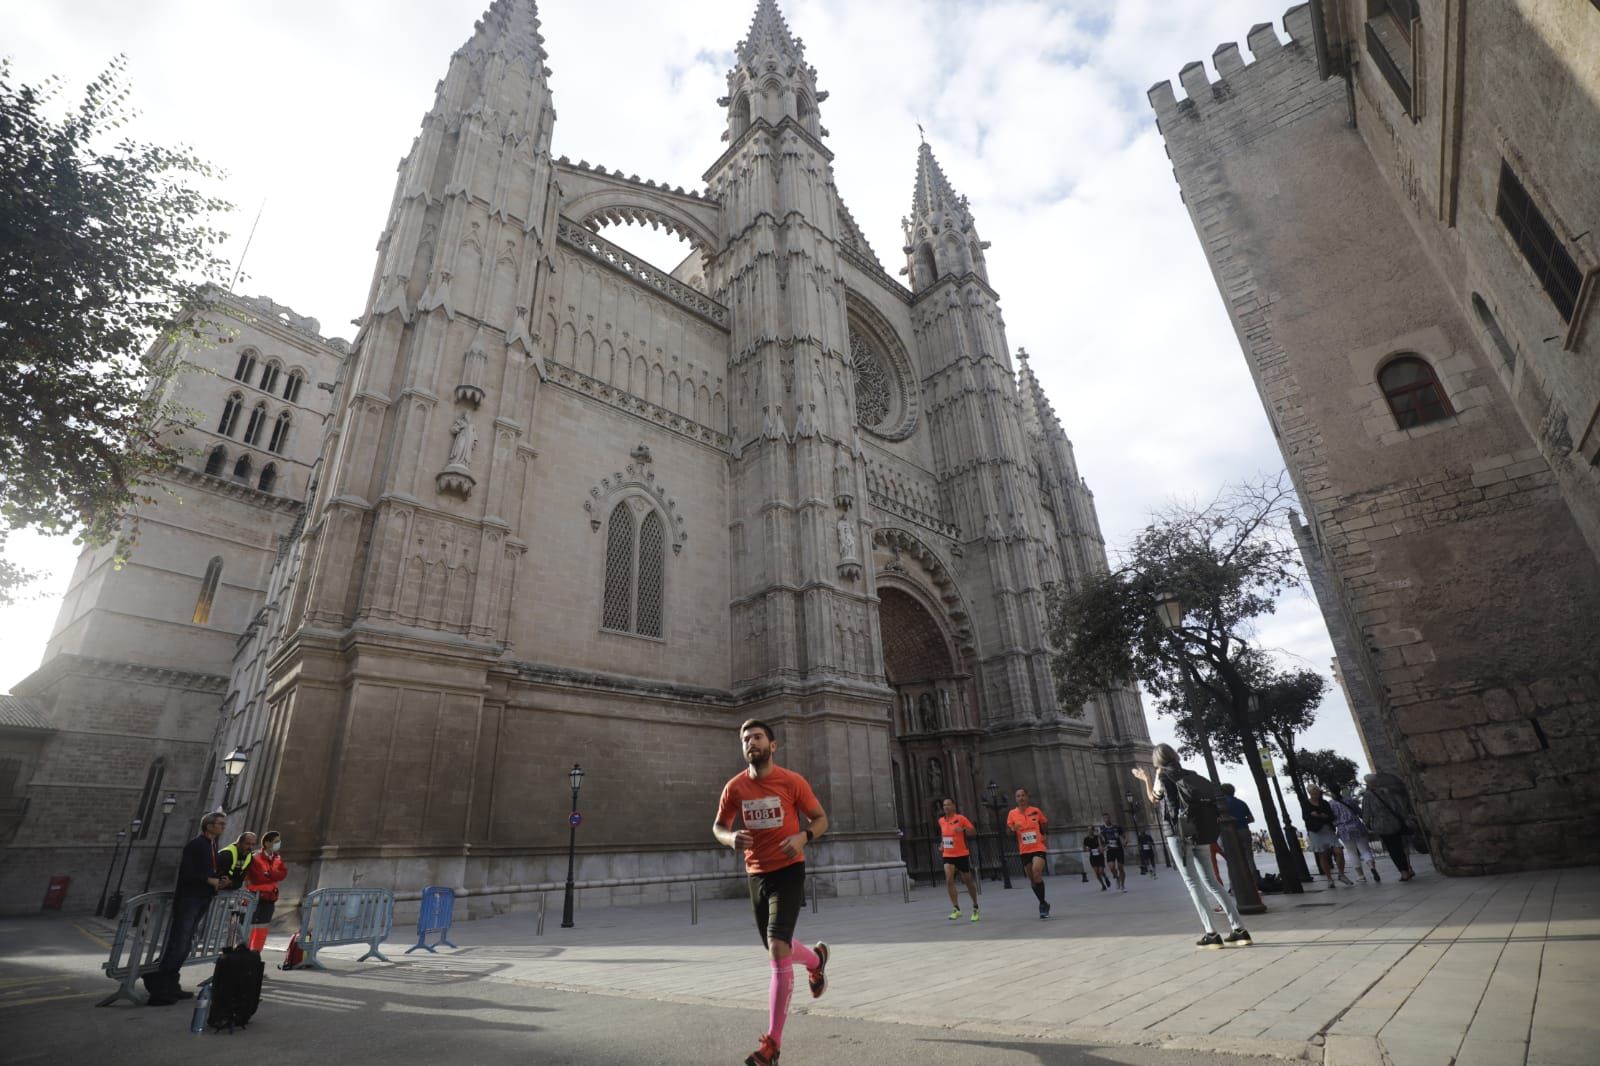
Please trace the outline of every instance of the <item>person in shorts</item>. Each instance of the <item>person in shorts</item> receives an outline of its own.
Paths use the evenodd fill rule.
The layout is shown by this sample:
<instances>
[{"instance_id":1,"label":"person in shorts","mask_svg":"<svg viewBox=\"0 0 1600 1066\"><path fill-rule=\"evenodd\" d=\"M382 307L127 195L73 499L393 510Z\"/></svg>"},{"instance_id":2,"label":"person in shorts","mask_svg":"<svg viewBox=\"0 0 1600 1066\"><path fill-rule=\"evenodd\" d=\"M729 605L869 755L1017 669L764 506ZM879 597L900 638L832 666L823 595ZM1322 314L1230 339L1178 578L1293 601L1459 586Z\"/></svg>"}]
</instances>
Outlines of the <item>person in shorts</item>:
<instances>
[{"instance_id":1,"label":"person in shorts","mask_svg":"<svg viewBox=\"0 0 1600 1066\"><path fill-rule=\"evenodd\" d=\"M1029 879L1031 888L1039 903L1039 919L1049 918L1051 908L1046 898L1043 880L1047 845L1045 832L1048 820L1040 809L1031 805L1026 789L1018 788L1015 793L1016 806L1007 816L1006 827L1014 832L1023 869Z\"/></svg>"},{"instance_id":2,"label":"person in shorts","mask_svg":"<svg viewBox=\"0 0 1600 1066\"><path fill-rule=\"evenodd\" d=\"M1157 865L1154 847L1154 840L1147 829L1140 828L1137 835L1139 855L1141 866L1141 875L1148 873L1153 879L1157 877L1156 869Z\"/></svg>"},{"instance_id":3,"label":"person in shorts","mask_svg":"<svg viewBox=\"0 0 1600 1066\"><path fill-rule=\"evenodd\" d=\"M1123 842L1124 832L1121 826L1113 823L1109 813L1103 813L1103 822L1097 829L1105 850L1105 857L1109 875L1116 880L1120 891L1126 892L1126 879Z\"/></svg>"},{"instance_id":4,"label":"person in shorts","mask_svg":"<svg viewBox=\"0 0 1600 1066\"><path fill-rule=\"evenodd\" d=\"M1308 788L1308 802L1302 806L1303 819L1306 829L1308 845L1315 857L1319 872L1326 876L1328 888L1335 888L1335 852L1339 848L1335 829L1336 813L1328 802L1319 786L1313 785ZM1351 883L1340 868L1338 876L1346 885ZM1342 864L1342 853L1338 860Z\"/></svg>"},{"instance_id":5,"label":"person in shorts","mask_svg":"<svg viewBox=\"0 0 1600 1066\"><path fill-rule=\"evenodd\" d=\"M966 886L971 902L970 922L979 922L980 918L976 881L971 868L970 851L965 834L976 831L973 823L958 812L955 800L946 797L942 802L943 814L938 820L946 885L952 908L948 920L955 921L961 917L956 879L958 873Z\"/></svg>"},{"instance_id":6,"label":"person in shorts","mask_svg":"<svg viewBox=\"0 0 1600 1066\"><path fill-rule=\"evenodd\" d=\"M757 928L770 956L769 1025L756 1050L745 1059L745 1066L772 1066L778 1059L793 986L792 965L796 960L806 967L812 998L820 997L827 989L825 970L831 951L820 941L812 949L793 937L805 896L804 847L827 832L828 818L805 778L774 763L778 743L772 726L754 719L742 723L739 734L747 767L723 788L712 832L720 844L743 852ZM808 826L802 830L800 818L805 817Z\"/></svg>"},{"instance_id":7,"label":"person in shorts","mask_svg":"<svg viewBox=\"0 0 1600 1066\"><path fill-rule=\"evenodd\" d=\"M1105 858L1101 839L1095 831L1095 827L1091 826L1087 829L1082 841L1082 848L1086 855L1088 863L1093 870L1095 879L1103 891L1109 889L1109 883L1105 874Z\"/></svg>"}]
</instances>

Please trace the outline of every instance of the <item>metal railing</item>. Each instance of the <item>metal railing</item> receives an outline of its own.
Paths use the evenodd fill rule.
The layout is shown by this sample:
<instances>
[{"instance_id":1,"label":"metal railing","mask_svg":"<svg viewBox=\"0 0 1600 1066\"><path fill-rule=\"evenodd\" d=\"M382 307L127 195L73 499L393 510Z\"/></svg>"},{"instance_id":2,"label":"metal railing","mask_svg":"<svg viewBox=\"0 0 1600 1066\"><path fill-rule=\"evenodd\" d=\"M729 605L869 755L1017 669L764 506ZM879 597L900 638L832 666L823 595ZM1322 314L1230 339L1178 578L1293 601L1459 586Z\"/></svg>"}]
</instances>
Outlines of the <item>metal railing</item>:
<instances>
[{"instance_id":1,"label":"metal railing","mask_svg":"<svg viewBox=\"0 0 1600 1066\"><path fill-rule=\"evenodd\" d=\"M435 953L438 946L458 947L447 938L453 922L454 890L447 887L432 886L422 889L417 927L418 942L406 950L406 955L420 949ZM429 933L439 933L439 939L433 944L426 943Z\"/></svg>"},{"instance_id":2,"label":"metal railing","mask_svg":"<svg viewBox=\"0 0 1600 1066\"><path fill-rule=\"evenodd\" d=\"M109 956L103 968L107 976L119 981L118 990L96 1005L108 1006L124 998L139 1006L144 1002L135 992L139 979L160 969L172 918L174 894L171 890L141 894L130 899L122 911ZM225 948L237 943L256 904L256 894L240 890L222 892L213 897L196 933L191 949L182 964L215 962Z\"/></svg>"},{"instance_id":3,"label":"metal railing","mask_svg":"<svg viewBox=\"0 0 1600 1066\"><path fill-rule=\"evenodd\" d=\"M306 954L303 966L324 969L317 959L317 953L324 948L366 943L369 950L356 961L360 962L374 957L385 962L391 961L380 950L381 943L392 933L395 896L391 890L378 888L323 888L312 891L301 902L300 943Z\"/></svg>"}]
</instances>

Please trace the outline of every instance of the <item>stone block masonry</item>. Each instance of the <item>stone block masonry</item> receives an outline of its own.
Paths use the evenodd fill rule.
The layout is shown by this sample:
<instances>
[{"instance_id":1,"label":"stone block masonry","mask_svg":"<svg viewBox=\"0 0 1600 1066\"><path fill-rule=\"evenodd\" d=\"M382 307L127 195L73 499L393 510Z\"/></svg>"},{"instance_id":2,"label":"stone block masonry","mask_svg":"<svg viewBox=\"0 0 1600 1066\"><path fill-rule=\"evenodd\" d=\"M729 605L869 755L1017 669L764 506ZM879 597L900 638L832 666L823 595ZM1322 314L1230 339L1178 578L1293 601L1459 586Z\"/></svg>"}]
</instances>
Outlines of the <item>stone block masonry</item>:
<instances>
[{"instance_id":1,"label":"stone block masonry","mask_svg":"<svg viewBox=\"0 0 1600 1066\"><path fill-rule=\"evenodd\" d=\"M1179 74L1185 100L1164 82L1149 92L1178 182L1307 515L1302 549L1323 568L1313 585L1339 641L1340 671L1373 697L1362 728L1379 735L1368 751L1392 749L1444 871L1464 874L1586 862L1600 858L1600 792L1579 770L1600 758L1600 572L1549 466L1521 419L1473 324L1408 220L1409 203L1354 128L1344 81L1318 78L1311 11L1303 5L1285 13L1286 44L1269 25L1251 30L1249 64L1234 44L1213 53L1220 80L1211 82L1202 63L1191 63ZM1401 353L1419 357L1432 368L1449 412L1425 424L1400 427L1377 378L1388 361Z\"/></svg>"}]
</instances>

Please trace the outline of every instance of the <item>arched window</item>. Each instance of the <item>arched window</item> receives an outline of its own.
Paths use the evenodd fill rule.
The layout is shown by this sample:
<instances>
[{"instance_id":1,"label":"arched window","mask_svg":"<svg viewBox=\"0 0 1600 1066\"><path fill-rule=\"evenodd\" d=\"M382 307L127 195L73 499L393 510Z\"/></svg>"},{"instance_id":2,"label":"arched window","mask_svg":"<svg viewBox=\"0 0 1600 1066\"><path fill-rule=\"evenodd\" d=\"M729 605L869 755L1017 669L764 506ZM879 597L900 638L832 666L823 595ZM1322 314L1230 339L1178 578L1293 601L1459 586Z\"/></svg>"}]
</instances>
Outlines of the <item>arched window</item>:
<instances>
[{"instance_id":1,"label":"arched window","mask_svg":"<svg viewBox=\"0 0 1600 1066\"><path fill-rule=\"evenodd\" d=\"M199 596L192 617L193 624L204 625L208 623L220 579L223 564L220 556L214 556L209 561L203 578ZM242 458L241 462L248 462L247 458Z\"/></svg>"},{"instance_id":2,"label":"arched window","mask_svg":"<svg viewBox=\"0 0 1600 1066\"><path fill-rule=\"evenodd\" d=\"M251 477L253 466L248 455L241 455L234 465L233 476L236 479L247 482Z\"/></svg>"},{"instance_id":3,"label":"arched window","mask_svg":"<svg viewBox=\"0 0 1600 1066\"><path fill-rule=\"evenodd\" d=\"M290 425L290 414L285 411L280 413L276 421L270 439L268 450L276 454L281 454L286 446Z\"/></svg>"},{"instance_id":4,"label":"arched window","mask_svg":"<svg viewBox=\"0 0 1600 1066\"><path fill-rule=\"evenodd\" d=\"M1481 326L1488 337L1492 346L1507 367L1514 367L1516 362L1516 353L1501 329L1496 318L1480 295L1474 291L1471 296L1471 304Z\"/></svg>"},{"instance_id":5,"label":"arched window","mask_svg":"<svg viewBox=\"0 0 1600 1066\"><path fill-rule=\"evenodd\" d=\"M914 282L920 282L923 287L931 285L939 276L937 265L931 245L925 243L920 246L916 254L916 271L917 277L912 278Z\"/></svg>"},{"instance_id":6,"label":"arched window","mask_svg":"<svg viewBox=\"0 0 1600 1066\"><path fill-rule=\"evenodd\" d=\"M153 827L154 817L159 800L166 767L165 757L155 759L149 768L146 780L136 810L136 815L142 823L135 839L142 840L149 835Z\"/></svg>"},{"instance_id":7,"label":"arched window","mask_svg":"<svg viewBox=\"0 0 1600 1066\"><path fill-rule=\"evenodd\" d=\"M226 449L220 444L211 450L208 456L204 472L209 475L220 476L224 469L227 459Z\"/></svg>"},{"instance_id":8,"label":"arched window","mask_svg":"<svg viewBox=\"0 0 1600 1066\"><path fill-rule=\"evenodd\" d=\"M250 384L256 367L256 357L253 350L245 349L240 354L235 375L236 379L246 384Z\"/></svg>"},{"instance_id":9,"label":"arched window","mask_svg":"<svg viewBox=\"0 0 1600 1066\"><path fill-rule=\"evenodd\" d=\"M266 408L264 403L258 403L251 413L243 437L244 443L248 445L256 444L266 417Z\"/></svg>"},{"instance_id":10,"label":"arched window","mask_svg":"<svg viewBox=\"0 0 1600 1066\"><path fill-rule=\"evenodd\" d=\"M632 594L634 543L634 531L632 513L626 502L618 503L611 513L608 523L602 623L603 628L623 632L632 631Z\"/></svg>"},{"instance_id":11,"label":"arched window","mask_svg":"<svg viewBox=\"0 0 1600 1066\"><path fill-rule=\"evenodd\" d=\"M263 469L259 477L258 488L263 492L273 492L276 483L277 473L275 464L269 462Z\"/></svg>"},{"instance_id":12,"label":"arched window","mask_svg":"<svg viewBox=\"0 0 1600 1066\"><path fill-rule=\"evenodd\" d=\"M652 510L641 524L637 570L636 630L642 635L660 638L663 634L663 581L665 537L662 519L658 511Z\"/></svg>"},{"instance_id":13,"label":"arched window","mask_svg":"<svg viewBox=\"0 0 1600 1066\"><path fill-rule=\"evenodd\" d=\"M731 140L737 141L749 128L751 121L751 106L749 94L741 91L733 105L731 124Z\"/></svg>"},{"instance_id":14,"label":"arched window","mask_svg":"<svg viewBox=\"0 0 1600 1066\"><path fill-rule=\"evenodd\" d=\"M270 393L275 391L280 374L280 366L275 362L269 362L263 370L260 387L262 391Z\"/></svg>"},{"instance_id":15,"label":"arched window","mask_svg":"<svg viewBox=\"0 0 1600 1066\"><path fill-rule=\"evenodd\" d=\"M1408 354L1392 359L1379 371L1378 380L1399 428L1408 429L1443 419L1454 413L1432 367L1423 359L1415 355Z\"/></svg>"},{"instance_id":16,"label":"arched window","mask_svg":"<svg viewBox=\"0 0 1600 1066\"><path fill-rule=\"evenodd\" d=\"M297 402L300 389L304 379L302 374L298 370L288 373L282 397L289 402Z\"/></svg>"},{"instance_id":17,"label":"arched window","mask_svg":"<svg viewBox=\"0 0 1600 1066\"><path fill-rule=\"evenodd\" d=\"M217 431L220 435L231 436L236 424L239 413L242 406L242 394L235 392L228 396Z\"/></svg>"}]
</instances>

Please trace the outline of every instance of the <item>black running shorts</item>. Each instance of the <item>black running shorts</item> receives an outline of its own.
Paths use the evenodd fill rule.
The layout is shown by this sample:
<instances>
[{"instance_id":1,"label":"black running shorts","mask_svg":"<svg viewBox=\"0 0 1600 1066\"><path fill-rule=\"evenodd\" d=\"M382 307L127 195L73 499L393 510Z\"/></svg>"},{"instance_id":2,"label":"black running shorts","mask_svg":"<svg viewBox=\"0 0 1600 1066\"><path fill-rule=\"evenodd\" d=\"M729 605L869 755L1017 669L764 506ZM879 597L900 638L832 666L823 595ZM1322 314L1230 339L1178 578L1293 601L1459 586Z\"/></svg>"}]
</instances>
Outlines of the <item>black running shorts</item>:
<instances>
[{"instance_id":1,"label":"black running shorts","mask_svg":"<svg viewBox=\"0 0 1600 1066\"><path fill-rule=\"evenodd\" d=\"M1098 869L1104 867L1106 860L1105 855L1090 855L1089 861L1092 866Z\"/></svg>"},{"instance_id":2,"label":"black running shorts","mask_svg":"<svg viewBox=\"0 0 1600 1066\"><path fill-rule=\"evenodd\" d=\"M1108 862L1124 863L1123 849L1119 847L1106 849L1105 856Z\"/></svg>"},{"instance_id":3,"label":"black running shorts","mask_svg":"<svg viewBox=\"0 0 1600 1066\"><path fill-rule=\"evenodd\" d=\"M1031 871L1034 859L1044 860L1046 853L1042 851L1036 852L1024 853L1019 856L1023 870L1027 872Z\"/></svg>"},{"instance_id":4,"label":"black running shorts","mask_svg":"<svg viewBox=\"0 0 1600 1066\"><path fill-rule=\"evenodd\" d=\"M764 945L769 947L771 938L792 944L796 922L805 901L805 865L802 860L775 871L748 875L748 884L755 920Z\"/></svg>"},{"instance_id":5,"label":"black running shorts","mask_svg":"<svg viewBox=\"0 0 1600 1066\"><path fill-rule=\"evenodd\" d=\"M967 874L971 872L970 859L970 855L963 855L961 856L947 856L943 857L943 863L947 866L953 866L958 873Z\"/></svg>"}]
</instances>

